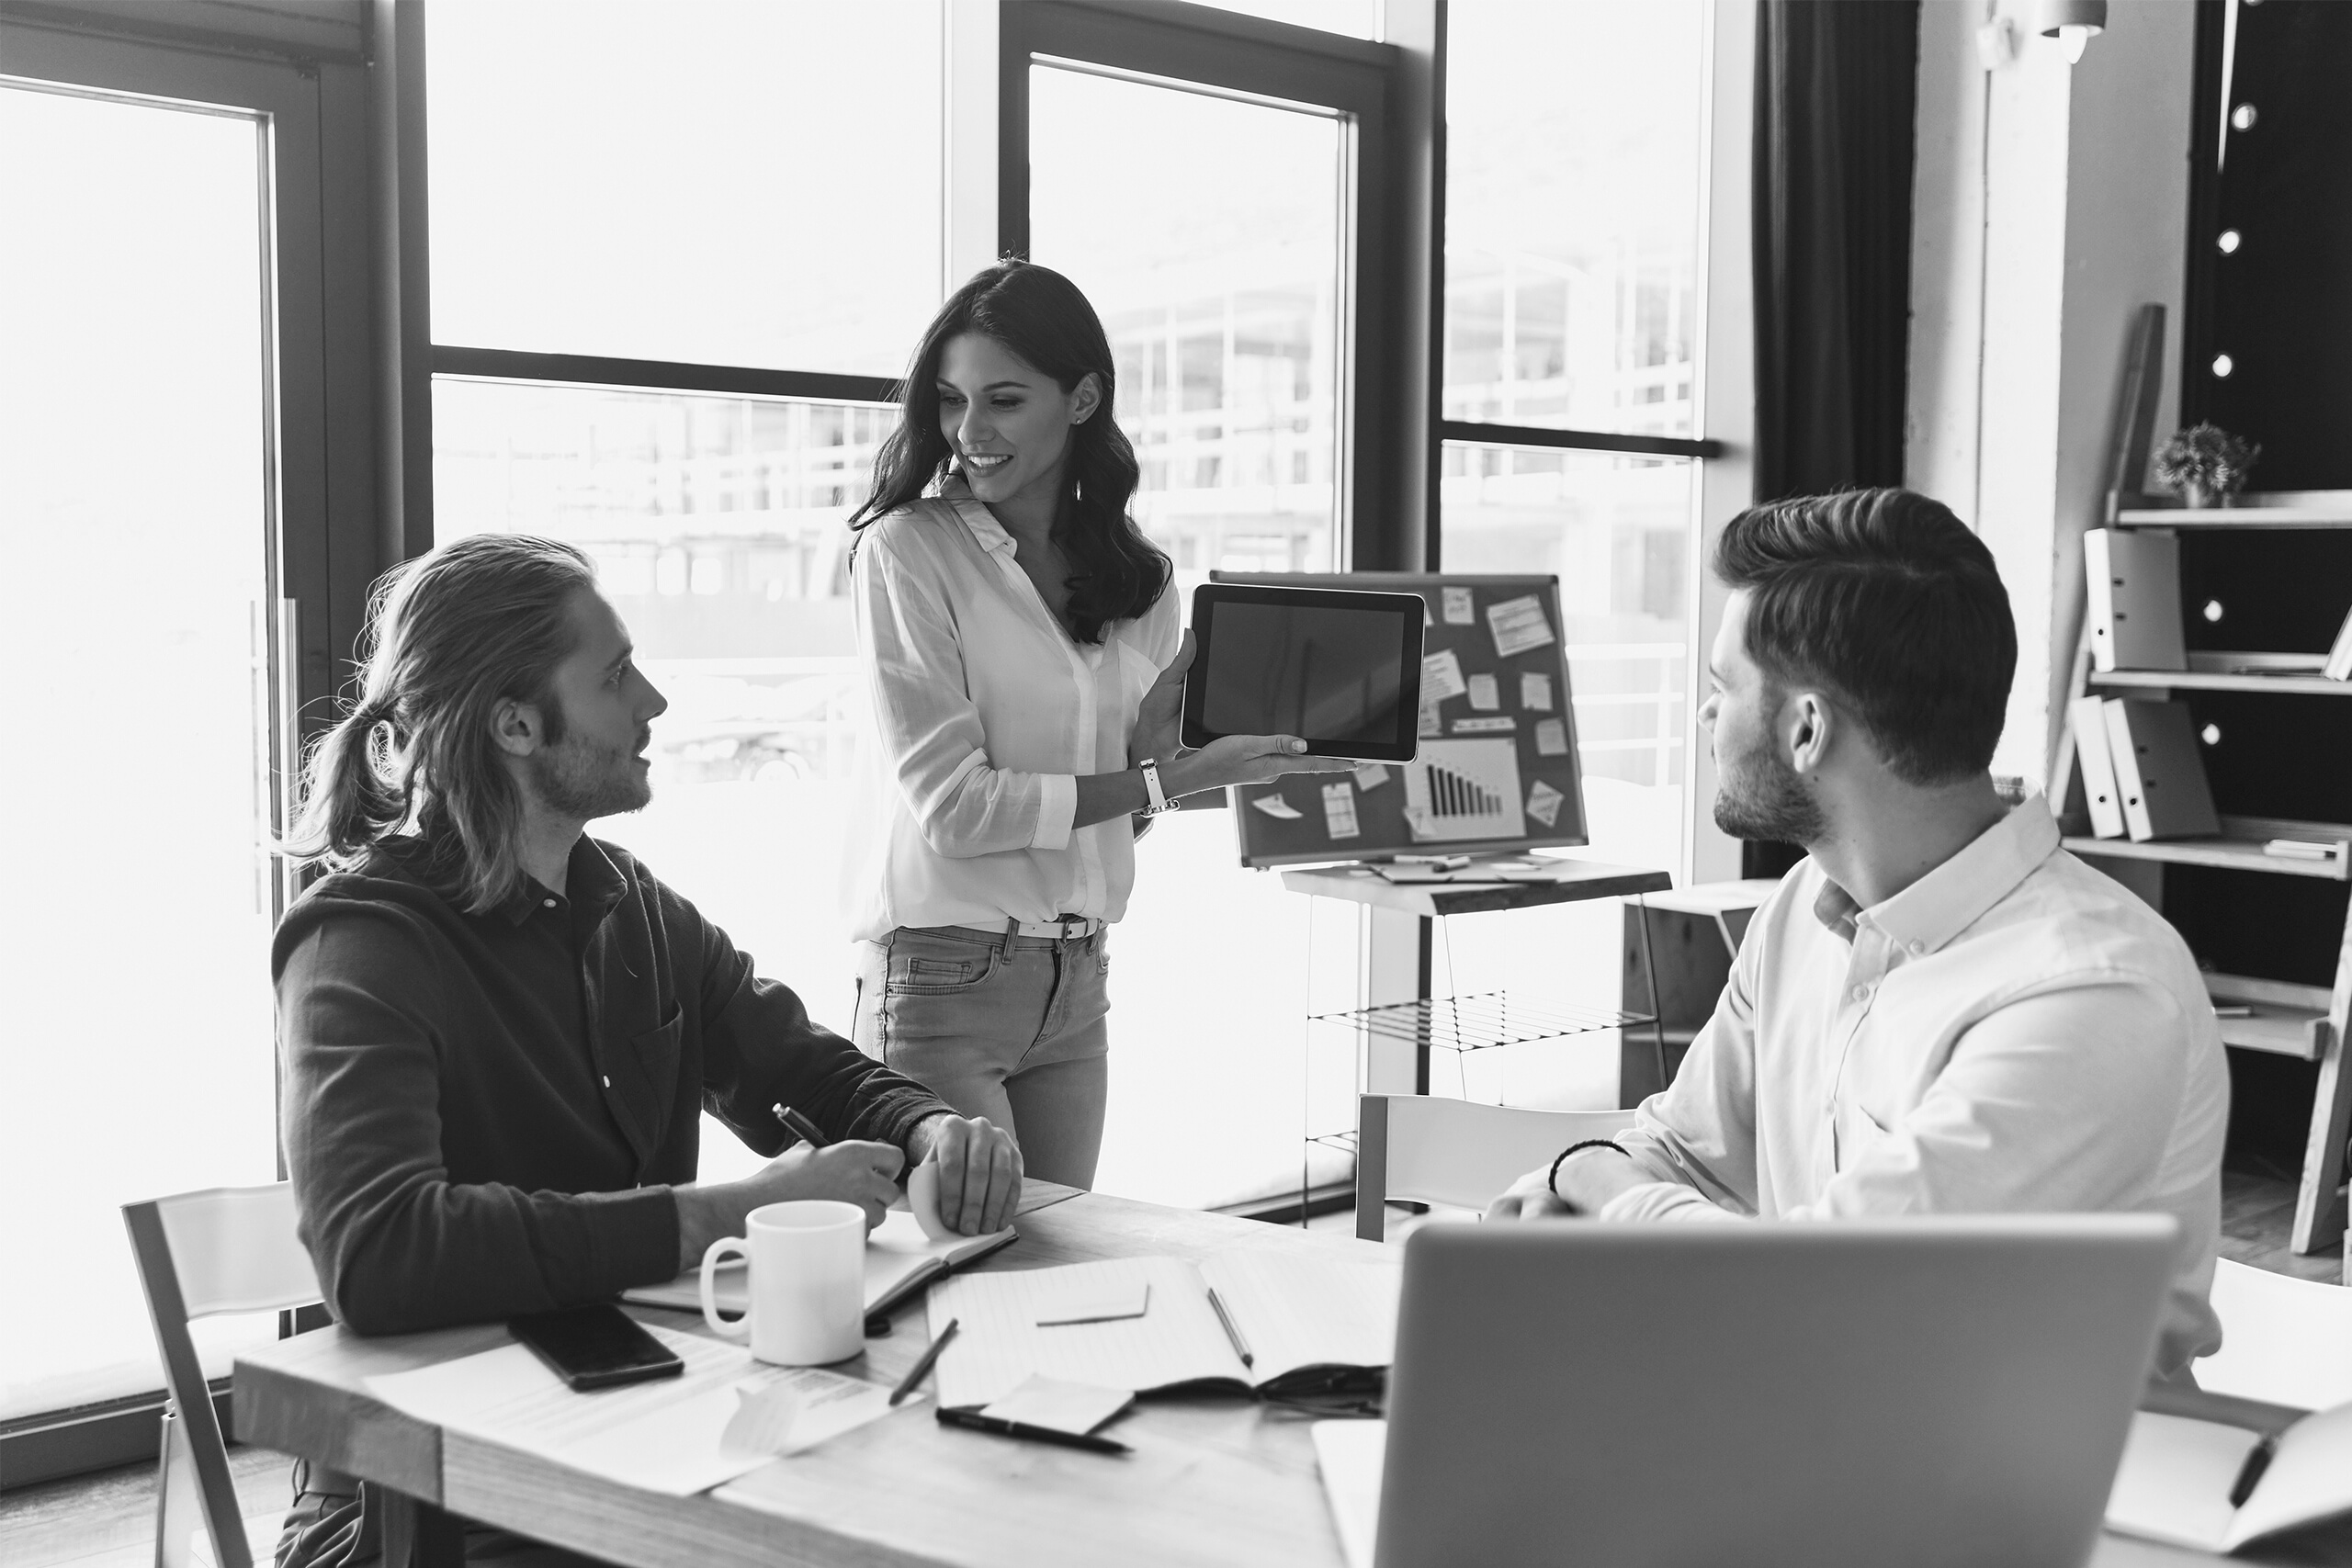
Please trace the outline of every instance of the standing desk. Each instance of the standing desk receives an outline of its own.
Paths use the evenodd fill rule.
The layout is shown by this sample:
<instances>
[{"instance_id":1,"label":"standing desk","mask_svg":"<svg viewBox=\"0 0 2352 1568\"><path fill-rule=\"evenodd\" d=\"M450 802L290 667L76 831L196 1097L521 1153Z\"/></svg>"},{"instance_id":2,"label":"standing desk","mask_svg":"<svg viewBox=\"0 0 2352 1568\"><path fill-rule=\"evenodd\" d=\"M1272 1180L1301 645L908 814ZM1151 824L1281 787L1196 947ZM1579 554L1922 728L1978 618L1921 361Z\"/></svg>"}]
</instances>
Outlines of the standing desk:
<instances>
[{"instance_id":1,"label":"standing desk","mask_svg":"<svg viewBox=\"0 0 2352 1568\"><path fill-rule=\"evenodd\" d=\"M237 1358L233 1389L238 1439L311 1460L389 1489L385 1568L457 1568L457 1532L442 1508L639 1568L1342 1568L1304 1416L1228 1396L1148 1401L1114 1428L1136 1451L1121 1459L941 1427L926 1401L735 1483L760 1504L641 1494L399 1414L371 1399L361 1379L443 1361L503 1343L504 1329L492 1325L367 1339L333 1325L256 1348ZM1018 1269L1121 1256L1168 1254L1193 1258L1232 1249L1378 1251L1380 1244L1033 1184L1020 1241L975 1267ZM912 1365L925 1345L920 1301L899 1307L891 1334L838 1370L889 1384ZM2185 1568L2225 1560L2109 1535L2102 1538L2091 1568ZM695 1327L699 1317L639 1307L636 1315L673 1327Z\"/></svg>"}]
</instances>

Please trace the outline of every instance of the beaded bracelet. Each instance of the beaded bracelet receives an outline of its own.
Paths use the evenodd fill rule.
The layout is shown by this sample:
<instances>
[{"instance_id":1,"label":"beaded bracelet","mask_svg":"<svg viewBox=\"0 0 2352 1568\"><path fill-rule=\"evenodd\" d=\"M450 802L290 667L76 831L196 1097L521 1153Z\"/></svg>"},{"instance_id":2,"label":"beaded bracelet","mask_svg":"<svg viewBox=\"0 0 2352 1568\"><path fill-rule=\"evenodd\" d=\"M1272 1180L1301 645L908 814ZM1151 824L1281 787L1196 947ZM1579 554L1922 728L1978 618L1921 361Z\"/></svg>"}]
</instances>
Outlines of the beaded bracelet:
<instances>
[{"instance_id":1,"label":"beaded bracelet","mask_svg":"<svg viewBox=\"0 0 2352 1568\"><path fill-rule=\"evenodd\" d=\"M1600 1147L1611 1149L1630 1158L1630 1154L1610 1138L1583 1140L1570 1145L1555 1157L1547 1175L1547 1188L1555 1200L1565 1204L1569 1202L1556 1190L1556 1174L1561 1164L1570 1156L1586 1149Z\"/></svg>"}]
</instances>

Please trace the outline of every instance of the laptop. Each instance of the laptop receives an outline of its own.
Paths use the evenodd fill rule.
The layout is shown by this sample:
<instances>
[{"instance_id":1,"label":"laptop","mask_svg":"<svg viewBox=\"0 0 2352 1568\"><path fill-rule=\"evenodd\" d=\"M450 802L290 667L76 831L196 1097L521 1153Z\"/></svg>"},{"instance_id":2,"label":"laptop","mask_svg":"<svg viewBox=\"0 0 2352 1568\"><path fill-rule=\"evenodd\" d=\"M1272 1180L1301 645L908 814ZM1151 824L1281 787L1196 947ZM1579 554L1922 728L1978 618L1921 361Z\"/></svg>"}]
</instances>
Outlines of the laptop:
<instances>
[{"instance_id":1,"label":"laptop","mask_svg":"<svg viewBox=\"0 0 2352 1568\"><path fill-rule=\"evenodd\" d=\"M1989 1217L1742 1224L1433 1224L1409 1238L1386 1422L1321 1423L1315 1440L1351 1568L1594 1563L1618 1568L2080 1568L2094 1546L2129 1423L2149 1370L2174 1264L2175 1225L2167 1215Z\"/></svg>"}]
</instances>

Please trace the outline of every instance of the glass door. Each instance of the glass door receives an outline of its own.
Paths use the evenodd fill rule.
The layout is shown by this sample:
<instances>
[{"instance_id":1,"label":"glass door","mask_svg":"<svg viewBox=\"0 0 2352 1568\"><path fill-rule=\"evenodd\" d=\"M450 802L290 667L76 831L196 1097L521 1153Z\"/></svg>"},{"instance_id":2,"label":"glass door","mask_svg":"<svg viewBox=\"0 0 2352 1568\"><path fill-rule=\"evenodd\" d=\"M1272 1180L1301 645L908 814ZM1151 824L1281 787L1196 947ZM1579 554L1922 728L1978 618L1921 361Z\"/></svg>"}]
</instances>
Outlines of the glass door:
<instances>
[{"instance_id":1,"label":"glass door","mask_svg":"<svg viewBox=\"0 0 2352 1568\"><path fill-rule=\"evenodd\" d=\"M1369 349L1361 333L1376 283L1363 273L1356 239L1377 186L1378 69L1350 75L1332 57L1269 65L1262 49L1221 51L1203 35L1131 37L1100 13L1060 35L1038 20L1007 60L1009 99L1025 106L1025 205L1005 216L1025 234L1027 255L1070 276L1101 314L1117 359L1116 414L1143 468L1134 516L1172 559L1183 603L1212 570L1331 572L1358 558L1357 413ZM1357 919L1240 867L1230 813L1203 808L1163 817L1139 845L1130 910L1112 938L1112 1089L1098 1185L1105 1191L1181 1205L1216 1207L1300 1189L1306 1015L1355 1004ZM1346 1155L1317 1145L1308 1176L1318 1183L1345 1175ZM1369 46L1333 41L1351 62Z\"/></svg>"},{"instance_id":2,"label":"glass door","mask_svg":"<svg viewBox=\"0 0 2352 1568\"><path fill-rule=\"evenodd\" d=\"M273 870L277 477L270 118L259 112L110 94L0 75L0 203L13 235L0 265L0 487L11 569L0 576L0 657L17 673L13 763L0 772L0 818L10 825L11 936L0 948L9 1019L0 1033L0 1231L20 1287L0 1295L0 1417L100 1401L160 1386L146 1311L117 1209L122 1201L212 1185L277 1179L269 940L277 905ZM213 1349L273 1332L269 1321L209 1325Z\"/></svg>"}]
</instances>

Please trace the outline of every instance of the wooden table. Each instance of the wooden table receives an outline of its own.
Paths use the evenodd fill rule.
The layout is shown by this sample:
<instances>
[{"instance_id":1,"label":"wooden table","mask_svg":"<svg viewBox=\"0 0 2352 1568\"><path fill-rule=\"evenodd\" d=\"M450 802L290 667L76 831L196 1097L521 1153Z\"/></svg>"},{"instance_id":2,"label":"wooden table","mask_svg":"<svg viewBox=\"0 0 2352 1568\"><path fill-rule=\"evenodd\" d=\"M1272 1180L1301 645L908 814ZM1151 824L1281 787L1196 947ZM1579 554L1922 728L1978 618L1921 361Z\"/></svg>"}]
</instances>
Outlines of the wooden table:
<instances>
[{"instance_id":1,"label":"wooden table","mask_svg":"<svg viewBox=\"0 0 2352 1568\"><path fill-rule=\"evenodd\" d=\"M734 1490L757 1496L757 1507L707 1495L678 1498L637 1492L406 1416L373 1400L361 1380L438 1362L504 1343L506 1331L495 1325L369 1339L334 1326L277 1342L238 1357L233 1388L238 1438L355 1474L394 1494L386 1568L436 1568L458 1549L455 1530L433 1506L418 1510L424 1526L413 1539L402 1497L639 1568L875 1568L952 1564L971 1568L1340 1568L1342 1562L1303 1416L1225 1395L1148 1401L1118 1422L1117 1435L1136 1451L1120 1459L938 1427L929 1401L745 1477ZM978 1266L1020 1269L1119 1256L1166 1254L1195 1259L1238 1248L1379 1251L1378 1244L1031 1183L1017 1242ZM919 1301L898 1310L893 1333L837 1371L894 1383L926 1346ZM2221 1560L2107 1536L2093 1568L2173 1568ZM632 1307L646 1321L698 1331L699 1316Z\"/></svg>"}]
</instances>

